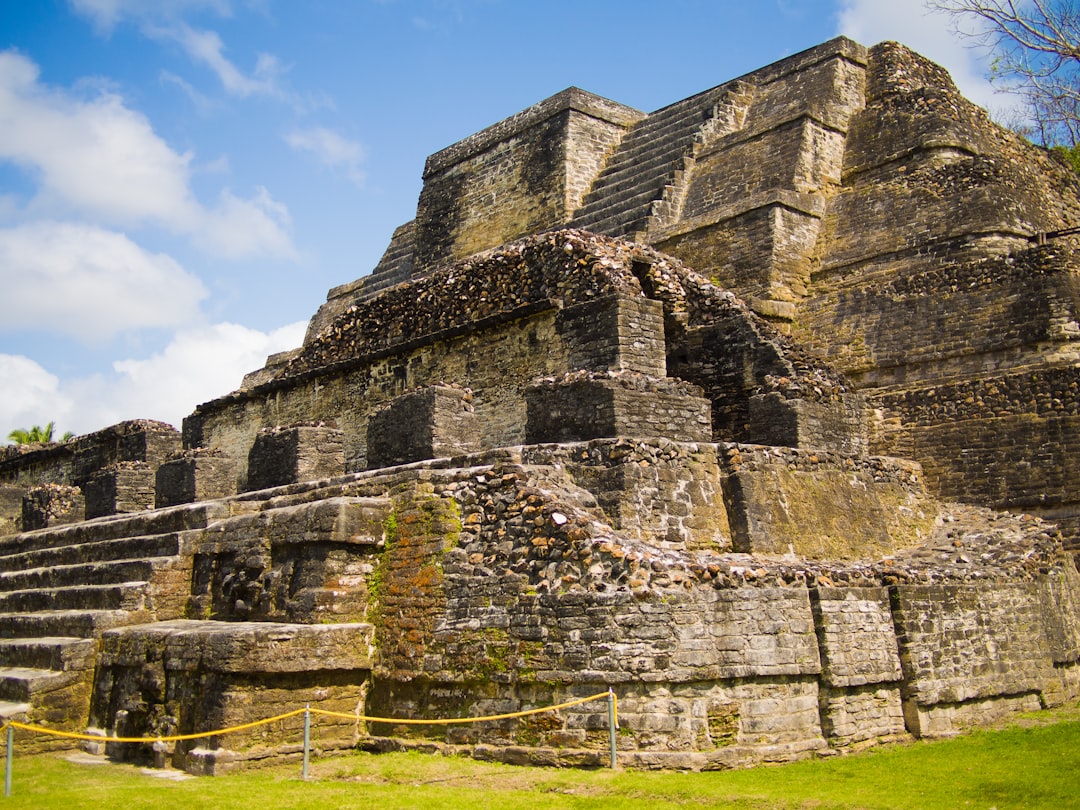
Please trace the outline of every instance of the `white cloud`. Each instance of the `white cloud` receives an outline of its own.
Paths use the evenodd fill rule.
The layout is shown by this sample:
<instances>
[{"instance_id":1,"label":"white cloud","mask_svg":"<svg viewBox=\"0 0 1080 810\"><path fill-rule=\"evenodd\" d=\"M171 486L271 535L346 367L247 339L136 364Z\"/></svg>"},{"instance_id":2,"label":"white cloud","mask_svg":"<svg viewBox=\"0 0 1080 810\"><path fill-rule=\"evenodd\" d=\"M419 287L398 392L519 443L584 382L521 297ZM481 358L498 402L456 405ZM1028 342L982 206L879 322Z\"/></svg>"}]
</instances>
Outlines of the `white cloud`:
<instances>
[{"instance_id":1,"label":"white cloud","mask_svg":"<svg viewBox=\"0 0 1080 810\"><path fill-rule=\"evenodd\" d=\"M996 93L986 77L987 65L984 53L971 48L951 30L948 17L927 10L923 0L843 0L839 3L839 32L869 46L884 40L896 40L946 68L963 94L973 102L992 110L1010 106L1013 102L1006 96Z\"/></svg>"},{"instance_id":2,"label":"white cloud","mask_svg":"<svg viewBox=\"0 0 1080 810\"><path fill-rule=\"evenodd\" d=\"M40 181L38 207L63 207L93 214L104 221L126 224L155 221L183 230L191 228L199 209L187 186L190 155L176 153L156 135L144 116L125 107L119 97L105 92L87 102L40 85L37 66L21 54L0 51L0 157L33 170Z\"/></svg>"},{"instance_id":3,"label":"white cloud","mask_svg":"<svg viewBox=\"0 0 1080 810\"><path fill-rule=\"evenodd\" d=\"M85 341L102 341L128 329L181 325L197 316L199 303L208 294L200 281L167 255L149 253L123 235L89 225L48 222L38 222L0 230L0 284L6 300L19 303L5 308L0 330L44 330L71 335Z\"/></svg>"},{"instance_id":4,"label":"white cloud","mask_svg":"<svg viewBox=\"0 0 1080 810\"><path fill-rule=\"evenodd\" d=\"M231 95L242 97L261 95L276 97L286 97L280 87L277 80L283 69L276 57L263 53L258 56L254 70L250 76L246 75L224 56L225 45L215 31L194 29L181 22L165 28L149 27L145 29L149 35L176 41L195 62L210 68L221 82L224 89Z\"/></svg>"},{"instance_id":5,"label":"white cloud","mask_svg":"<svg viewBox=\"0 0 1080 810\"><path fill-rule=\"evenodd\" d=\"M179 331L161 352L144 359L126 359L113 364L113 373L62 380L29 358L0 353L0 389L6 393L0 399L0 429L5 437L10 430L55 421L59 434L69 430L79 435L129 419L144 418L157 419L178 426L196 405L225 394L239 386L244 374L262 366L268 355L300 345L307 323L297 322L266 333L229 323L224 323Z\"/></svg>"},{"instance_id":6,"label":"white cloud","mask_svg":"<svg viewBox=\"0 0 1080 810\"><path fill-rule=\"evenodd\" d=\"M188 236L205 250L232 258L256 256L295 256L289 232L289 213L262 188L249 200L224 190L214 208L201 205L190 189L192 155L175 153L155 132L145 116L126 107L118 96L104 92L87 101L40 84L36 65L20 54L0 51L0 158L28 169L39 182L39 192L28 208L39 216L78 215L99 223L128 226L154 224Z\"/></svg>"},{"instance_id":7,"label":"white cloud","mask_svg":"<svg viewBox=\"0 0 1080 810\"><path fill-rule=\"evenodd\" d=\"M145 19L175 18L190 10L208 9L217 13L221 16L231 16L231 4L226 0L68 0L75 11L90 19L101 32L108 33L121 21L126 18Z\"/></svg>"},{"instance_id":8,"label":"white cloud","mask_svg":"<svg viewBox=\"0 0 1080 810\"><path fill-rule=\"evenodd\" d=\"M217 205L213 211L209 211L196 240L199 245L211 253L229 258L240 258L260 255L296 258L297 254L287 234L290 223L290 218L286 207L274 200L266 189L260 187L252 200L246 200L235 196L227 189L222 192Z\"/></svg>"},{"instance_id":9,"label":"white cloud","mask_svg":"<svg viewBox=\"0 0 1080 810\"><path fill-rule=\"evenodd\" d=\"M162 84L170 84L179 88L201 114L207 114L217 106L216 102L198 91L193 85L174 73L164 70L159 74Z\"/></svg>"},{"instance_id":10,"label":"white cloud","mask_svg":"<svg viewBox=\"0 0 1080 810\"><path fill-rule=\"evenodd\" d=\"M58 395L60 379L47 371L31 359L18 355L0 354L0 390L4 390L4 396L0 398L0 442L6 443L8 434L14 429L28 429L36 424L44 426L50 421L55 421L60 435L70 428L64 427L70 415L72 402L60 402Z\"/></svg>"},{"instance_id":11,"label":"white cloud","mask_svg":"<svg viewBox=\"0 0 1080 810\"><path fill-rule=\"evenodd\" d=\"M202 402L224 395L237 388L245 374L262 367L270 354L294 348L301 344L307 322L297 322L266 333L232 323L224 323L179 331L163 351L146 359L117 361L112 365L118 376L115 389L105 393L106 399L115 403L117 393L130 411L176 424Z\"/></svg>"},{"instance_id":12,"label":"white cloud","mask_svg":"<svg viewBox=\"0 0 1080 810\"><path fill-rule=\"evenodd\" d=\"M193 28L183 21L184 14L208 9L225 18L232 15L231 3L226 0L69 0L74 10L88 18L99 32L109 34L121 21L132 19L144 35L156 39L174 42L184 50L194 63L207 67L215 74L228 94L242 98L257 95L290 99L290 95L281 88L277 78L285 71L278 59L271 54L259 53L251 74L246 74L225 56L226 46L216 31Z\"/></svg>"},{"instance_id":13,"label":"white cloud","mask_svg":"<svg viewBox=\"0 0 1080 810\"><path fill-rule=\"evenodd\" d=\"M361 167L365 157L365 150L361 144L346 138L333 130L322 127L314 127L306 129L292 131L284 136L286 143L295 150L312 154L321 163L331 169L342 169L350 181L358 187L363 185L365 177Z\"/></svg>"}]
</instances>

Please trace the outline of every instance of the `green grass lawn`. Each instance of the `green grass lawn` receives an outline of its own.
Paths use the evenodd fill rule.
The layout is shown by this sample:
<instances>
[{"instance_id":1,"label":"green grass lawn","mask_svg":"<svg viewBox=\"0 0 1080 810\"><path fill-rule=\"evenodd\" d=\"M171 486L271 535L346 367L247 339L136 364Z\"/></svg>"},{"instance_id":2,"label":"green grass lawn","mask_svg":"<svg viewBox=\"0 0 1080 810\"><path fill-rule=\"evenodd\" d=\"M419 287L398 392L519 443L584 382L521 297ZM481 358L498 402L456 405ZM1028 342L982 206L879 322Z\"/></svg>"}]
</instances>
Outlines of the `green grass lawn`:
<instances>
[{"instance_id":1,"label":"green grass lawn","mask_svg":"<svg viewBox=\"0 0 1080 810\"><path fill-rule=\"evenodd\" d=\"M75 763L56 755L15 757L12 797L0 800L0 808L108 808L165 810L255 808L424 808L480 808L487 810L542 808L615 808L631 806L654 808L811 808L821 810L944 808L1080 808L1080 706L1021 718L1008 727L949 740L886 746L859 754L739 771L692 773L526 768L414 753L374 755L358 754L313 760L308 781L299 780L300 764L280 766L229 776L176 781L157 778L133 766Z\"/></svg>"}]
</instances>

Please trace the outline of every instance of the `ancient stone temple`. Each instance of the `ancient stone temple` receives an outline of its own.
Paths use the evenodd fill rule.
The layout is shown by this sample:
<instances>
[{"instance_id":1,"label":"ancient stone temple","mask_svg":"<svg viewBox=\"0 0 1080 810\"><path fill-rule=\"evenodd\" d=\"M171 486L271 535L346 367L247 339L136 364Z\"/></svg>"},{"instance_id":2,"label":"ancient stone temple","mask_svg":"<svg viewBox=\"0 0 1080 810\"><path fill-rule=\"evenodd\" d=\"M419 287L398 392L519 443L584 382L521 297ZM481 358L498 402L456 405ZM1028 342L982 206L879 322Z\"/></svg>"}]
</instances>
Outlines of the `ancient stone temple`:
<instances>
[{"instance_id":1,"label":"ancient stone temple","mask_svg":"<svg viewBox=\"0 0 1080 810\"><path fill-rule=\"evenodd\" d=\"M945 71L893 42L870 48L839 38L649 114L571 88L428 158L415 219L397 229L373 274L331 290L298 349L272 357L234 392L199 406L182 427L129 421L63 444L5 450L0 476L0 713L47 726L146 736L216 729L310 705L392 718L470 717L538 707L612 688L620 700L619 762L644 767L714 768L790 759L909 736L935 736L1080 696L1080 440L1080 290L1073 228L1080 226L1080 181L1047 153L999 127L958 94ZM431 728L338 720L315 727L321 749L426 745L509 761L592 764L606 758L606 706L585 704L555 715ZM208 773L297 752L300 719L156 752L191 772Z\"/></svg>"}]
</instances>

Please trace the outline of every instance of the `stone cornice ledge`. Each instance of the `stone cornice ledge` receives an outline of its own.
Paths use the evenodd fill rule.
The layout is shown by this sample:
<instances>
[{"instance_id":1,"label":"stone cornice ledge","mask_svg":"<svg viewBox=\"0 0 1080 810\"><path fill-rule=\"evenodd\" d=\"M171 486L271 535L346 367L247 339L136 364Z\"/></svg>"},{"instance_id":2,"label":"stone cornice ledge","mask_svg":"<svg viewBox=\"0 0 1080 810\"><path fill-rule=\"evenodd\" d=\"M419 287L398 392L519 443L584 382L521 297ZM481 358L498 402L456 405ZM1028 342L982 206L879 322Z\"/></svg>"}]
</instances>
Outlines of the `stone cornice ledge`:
<instances>
[{"instance_id":1,"label":"stone cornice ledge","mask_svg":"<svg viewBox=\"0 0 1080 810\"><path fill-rule=\"evenodd\" d=\"M646 113L574 87L571 87L429 156L426 162L423 177L428 177L494 146L564 111L573 110L625 128L646 117Z\"/></svg>"}]
</instances>

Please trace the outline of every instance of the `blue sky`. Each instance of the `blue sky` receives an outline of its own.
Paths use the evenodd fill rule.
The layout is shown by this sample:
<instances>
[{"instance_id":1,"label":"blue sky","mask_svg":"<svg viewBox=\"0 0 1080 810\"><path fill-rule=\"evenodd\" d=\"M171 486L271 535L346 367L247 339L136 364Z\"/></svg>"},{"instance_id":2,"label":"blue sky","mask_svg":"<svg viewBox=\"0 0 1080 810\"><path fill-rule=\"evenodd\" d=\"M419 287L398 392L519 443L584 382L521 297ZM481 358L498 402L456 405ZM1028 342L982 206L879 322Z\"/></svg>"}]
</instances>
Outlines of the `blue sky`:
<instances>
[{"instance_id":1,"label":"blue sky","mask_svg":"<svg viewBox=\"0 0 1080 810\"><path fill-rule=\"evenodd\" d=\"M156 418L176 424L199 403L231 391L270 354L299 345L305 325L331 288L371 272L396 225L413 218L425 156L571 85L649 112L844 32L867 45L887 38L902 41L948 67L966 94L983 105L1002 106L982 78L986 64L949 34L946 20L925 14L921 0L617 0L33 0L0 0L0 433L53 420L60 431L87 432L130 418Z\"/></svg>"}]
</instances>

